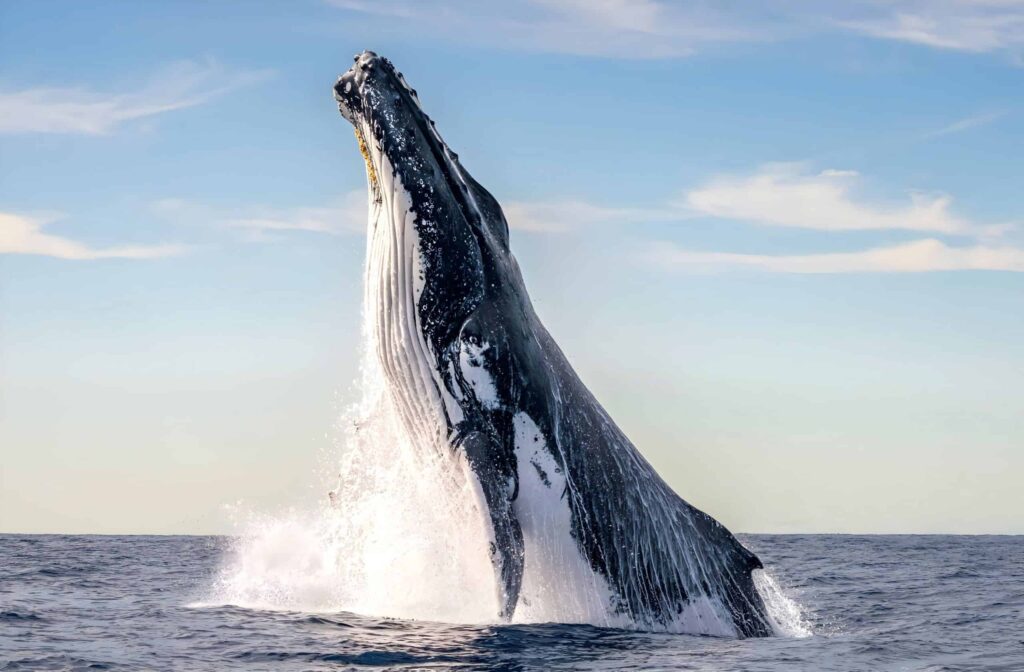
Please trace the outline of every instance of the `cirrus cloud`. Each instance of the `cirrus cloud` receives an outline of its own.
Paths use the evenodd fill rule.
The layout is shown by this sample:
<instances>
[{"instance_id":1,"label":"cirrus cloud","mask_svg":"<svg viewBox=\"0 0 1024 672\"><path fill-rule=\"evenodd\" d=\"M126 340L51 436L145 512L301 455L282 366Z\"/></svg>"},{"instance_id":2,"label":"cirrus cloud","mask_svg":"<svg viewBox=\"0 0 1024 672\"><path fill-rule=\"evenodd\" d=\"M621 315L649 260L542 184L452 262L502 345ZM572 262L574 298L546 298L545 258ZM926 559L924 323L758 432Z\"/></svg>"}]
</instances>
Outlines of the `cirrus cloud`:
<instances>
[{"instance_id":1,"label":"cirrus cloud","mask_svg":"<svg viewBox=\"0 0 1024 672\"><path fill-rule=\"evenodd\" d=\"M367 225L367 198L365 190L353 190L348 193L337 203L328 206L284 208L260 208L247 212L244 216L228 217L221 217L220 222L225 226L257 233L268 234L275 232L300 231L335 235L364 233Z\"/></svg>"},{"instance_id":2,"label":"cirrus cloud","mask_svg":"<svg viewBox=\"0 0 1024 672\"><path fill-rule=\"evenodd\" d=\"M332 236L364 234L367 226L367 196L365 190L352 190L336 200L317 205L286 207L251 204L234 208L182 198L165 198L151 203L152 212L161 219L179 225L201 225L217 230L234 232L238 238L250 242L271 242L293 234L320 234Z\"/></svg>"},{"instance_id":3,"label":"cirrus cloud","mask_svg":"<svg viewBox=\"0 0 1024 672\"><path fill-rule=\"evenodd\" d=\"M782 163L766 165L749 174L720 176L688 192L685 197L686 206L696 213L716 218L744 221L763 225L835 231L870 230L904 230L966 235L998 234L1005 225L981 225L955 215L951 210L952 197L944 194L934 195L912 193L908 203L900 204L879 203L856 197L855 188L859 174L854 171L831 169L815 173L804 171L800 164Z\"/></svg>"},{"instance_id":4,"label":"cirrus cloud","mask_svg":"<svg viewBox=\"0 0 1024 672\"><path fill-rule=\"evenodd\" d=\"M729 270L752 270L775 273L821 274L878 273L910 273L975 270L1024 272L1024 249L1005 246L976 245L961 247L952 247L936 239L924 239L896 245L878 247L854 252L838 252L796 255L762 255L688 250L666 242L655 244L647 252L644 259L668 269L706 271Z\"/></svg>"},{"instance_id":5,"label":"cirrus cloud","mask_svg":"<svg viewBox=\"0 0 1024 672\"><path fill-rule=\"evenodd\" d=\"M838 21L839 26L876 38L907 42L940 49L981 53L1024 48L1024 3L1019 0L898 0L886 3L861 3L861 9L848 19Z\"/></svg>"},{"instance_id":6,"label":"cirrus cloud","mask_svg":"<svg viewBox=\"0 0 1024 672\"><path fill-rule=\"evenodd\" d=\"M668 204L660 208L614 207L590 203L577 199L544 201L509 201L502 207L510 228L537 233L554 233L565 232L597 224L621 224L657 221L670 221L686 218L686 213Z\"/></svg>"},{"instance_id":7,"label":"cirrus cloud","mask_svg":"<svg viewBox=\"0 0 1024 672\"><path fill-rule=\"evenodd\" d=\"M93 247L73 239L45 232L44 228L57 218L36 218L0 212L0 254L13 254L34 255L73 260L90 260L115 258L128 259L147 259L177 255L185 250L185 246L173 244L145 245L130 245L107 247Z\"/></svg>"},{"instance_id":8,"label":"cirrus cloud","mask_svg":"<svg viewBox=\"0 0 1024 672\"><path fill-rule=\"evenodd\" d=\"M803 0L769 3L751 3L650 0L510 0L500 3L482 3L463 0L325 0L329 4L364 18L376 32L389 31L408 39L443 38L504 48L622 58L678 58L718 44L778 41L806 35L845 33L875 39L897 41L929 48L977 53L1017 53L1024 45L1024 2L1013 0L856 0L840 3Z\"/></svg>"},{"instance_id":9,"label":"cirrus cloud","mask_svg":"<svg viewBox=\"0 0 1024 672\"><path fill-rule=\"evenodd\" d=\"M153 74L147 83L135 90L117 93L97 91L82 87L36 87L13 91L0 91L0 134L32 133L106 135L127 122L199 105L241 87L261 81L271 75L270 71L232 71L212 61L203 62L183 61L169 66Z\"/></svg>"}]
</instances>

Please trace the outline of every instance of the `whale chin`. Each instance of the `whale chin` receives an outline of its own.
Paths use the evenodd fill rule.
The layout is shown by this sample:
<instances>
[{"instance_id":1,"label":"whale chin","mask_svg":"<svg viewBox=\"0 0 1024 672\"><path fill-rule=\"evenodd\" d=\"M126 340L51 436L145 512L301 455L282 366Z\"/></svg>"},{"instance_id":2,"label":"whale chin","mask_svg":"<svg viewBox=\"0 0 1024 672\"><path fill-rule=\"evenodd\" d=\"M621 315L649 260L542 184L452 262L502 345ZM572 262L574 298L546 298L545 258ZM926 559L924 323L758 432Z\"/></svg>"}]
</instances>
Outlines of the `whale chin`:
<instances>
[{"instance_id":1,"label":"whale chin","mask_svg":"<svg viewBox=\"0 0 1024 672\"><path fill-rule=\"evenodd\" d=\"M773 634L768 613L751 577L761 561L713 518L685 502L659 476L589 392L534 311L517 264L509 249L508 226L498 201L468 174L421 108L416 93L387 60L365 51L334 86L340 112L353 126L367 169L369 191L364 333L412 449L442 460L466 479L465 496L475 501L494 574L498 616L578 621L603 613L601 624L712 635L763 636Z\"/></svg>"}]
</instances>

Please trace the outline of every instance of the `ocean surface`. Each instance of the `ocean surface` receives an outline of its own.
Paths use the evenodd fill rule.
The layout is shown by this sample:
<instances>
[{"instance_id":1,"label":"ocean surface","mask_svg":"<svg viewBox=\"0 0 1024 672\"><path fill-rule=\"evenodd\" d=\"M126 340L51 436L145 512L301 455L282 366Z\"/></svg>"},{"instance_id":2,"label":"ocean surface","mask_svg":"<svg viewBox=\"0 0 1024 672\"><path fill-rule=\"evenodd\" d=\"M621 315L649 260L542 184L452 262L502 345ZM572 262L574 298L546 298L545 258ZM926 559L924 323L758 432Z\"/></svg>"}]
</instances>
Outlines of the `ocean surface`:
<instances>
[{"instance_id":1,"label":"ocean surface","mask_svg":"<svg viewBox=\"0 0 1024 672\"><path fill-rule=\"evenodd\" d=\"M201 606L232 540L218 537L0 535L0 670L834 670L1024 670L1024 537L976 536L739 535L761 558L788 595L801 605L811 636L745 640L631 632L576 625L457 625L364 617L349 613L310 613L248 609L235 606Z\"/></svg>"}]
</instances>

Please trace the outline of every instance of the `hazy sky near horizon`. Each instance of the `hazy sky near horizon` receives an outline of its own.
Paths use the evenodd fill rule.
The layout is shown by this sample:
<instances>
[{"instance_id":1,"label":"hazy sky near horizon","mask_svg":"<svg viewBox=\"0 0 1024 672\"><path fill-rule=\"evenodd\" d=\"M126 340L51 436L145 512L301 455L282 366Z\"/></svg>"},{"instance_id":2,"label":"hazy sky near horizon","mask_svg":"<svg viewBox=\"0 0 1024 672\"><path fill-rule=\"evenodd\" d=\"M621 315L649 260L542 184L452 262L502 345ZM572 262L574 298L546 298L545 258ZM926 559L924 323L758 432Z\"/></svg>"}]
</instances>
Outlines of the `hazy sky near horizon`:
<instances>
[{"instance_id":1,"label":"hazy sky near horizon","mask_svg":"<svg viewBox=\"0 0 1024 672\"><path fill-rule=\"evenodd\" d=\"M586 383L678 493L737 531L1024 533L1024 2L965 0L870 2L695 3L556 0L526 1L62 2L0 3L0 532L195 533L231 531L231 506L260 511L307 505L324 494L318 474L337 452L336 419L355 394L365 221L365 173L350 127L337 113L330 86L363 48L388 56L403 72L467 168L506 206L514 248L539 313Z\"/></svg>"}]
</instances>

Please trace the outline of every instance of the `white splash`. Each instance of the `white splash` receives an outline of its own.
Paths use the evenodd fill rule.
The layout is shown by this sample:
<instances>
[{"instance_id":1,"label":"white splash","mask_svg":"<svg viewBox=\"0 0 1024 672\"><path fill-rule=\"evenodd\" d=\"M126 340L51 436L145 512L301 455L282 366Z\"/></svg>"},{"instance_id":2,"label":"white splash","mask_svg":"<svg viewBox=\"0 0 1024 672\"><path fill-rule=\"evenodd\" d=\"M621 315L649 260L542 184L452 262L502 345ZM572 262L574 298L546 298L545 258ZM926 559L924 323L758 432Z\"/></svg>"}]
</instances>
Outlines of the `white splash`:
<instances>
[{"instance_id":1,"label":"white splash","mask_svg":"<svg viewBox=\"0 0 1024 672\"><path fill-rule=\"evenodd\" d=\"M379 387L364 379L364 403L346 416L359 418L346 424L337 489L331 493L333 502L275 516L249 516L240 521L240 534L228 553L211 589L198 605L232 604L249 608L314 612L350 611L363 614L460 623L482 623L495 621L498 607L481 514L462 472L435 450L417 450L407 444L396 410Z\"/></svg>"},{"instance_id":2,"label":"white splash","mask_svg":"<svg viewBox=\"0 0 1024 672\"><path fill-rule=\"evenodd\" d=\"M325 612L349 611L370 615L465 623L495 622L499 610L498 593L488 547L491 530L479 486L466 463L448 447L440 424L444 407L450 416L460 408L432 378L437 365L422 338L415 307L422 287L418 242L408 195L383 154L372 144L368 149L378 183L370 186L369 223L362 333L363 343L360 402L343 414L339 427L339 453L331 470L337 474L331 495L305 512L273 517L250 516L241 523L240 533L203 604L231 604L254 608Z\"/></svg>"},{"instance_id":3,"label":"white splash","mask_svg":"<svg viewBox=\"0 0 1024 672\"><path fill-rule=\"evenodd\" d=\"M810 637L813 633L805 614L798 603L787 596L772 575L766 570L755 570L752 575L754 583L768 611L769 618L777 636L801 638Z\"/></svg>"},{"instance_id":4,"label":"white splash","mask_svg":"<svg viewBox=\"0 0 1024 672\"><path fill-rule=\"evenodd\" d=\"M500 609L499 591L488 547L493 536L479 484L465 462L448 447L440 419L461 412L453 394L435 381L436 361L422 338L416 307L423 286L417 237L408 195L383 154L371 144L368 158L378 181L370 184L369 223L363 320L361 400L341 416L337 455L330 457L333 491L305 509L274 516L246 515L207 596L193 606L232 604L255 609L353 613L456 623L493 623ZM514 505L524 533L525 569L515 622L564 622L628 628L638 626L611 612L612 596L608 584L586 563L572 537L565 479L533 420L522 412L514 418L520 493ZM810 635L798 606L786 597L772 578L759 570L754 577L779 635ZM671 630L726 635L721 606L706 599L692 601ZM484 404L498 403L493 381L480 363L488 345L483 343L460 352L458 363L475 396Z\"/></svg>"}]
</instances>

